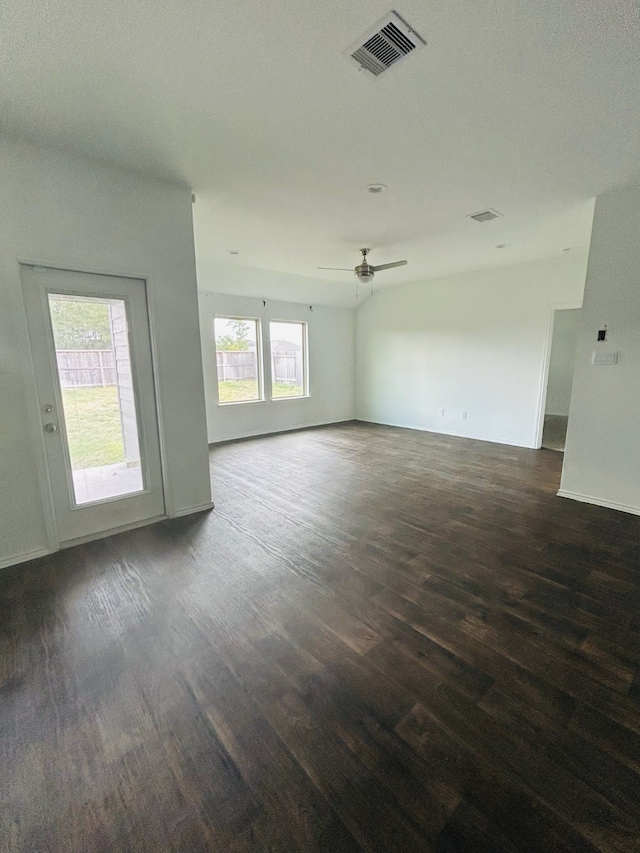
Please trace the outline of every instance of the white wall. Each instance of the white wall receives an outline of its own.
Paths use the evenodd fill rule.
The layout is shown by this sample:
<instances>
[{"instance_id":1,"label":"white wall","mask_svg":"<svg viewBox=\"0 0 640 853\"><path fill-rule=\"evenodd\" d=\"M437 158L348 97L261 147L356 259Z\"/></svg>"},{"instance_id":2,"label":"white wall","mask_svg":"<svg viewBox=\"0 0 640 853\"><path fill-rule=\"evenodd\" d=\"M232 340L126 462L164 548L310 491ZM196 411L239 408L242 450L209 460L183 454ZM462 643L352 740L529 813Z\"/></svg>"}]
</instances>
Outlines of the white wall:
<instances>
[{"instance_id":1,"label":"white wall","mask_svg":"<svg viewBox=\"0 0 640 853\"><path fill-rule=\"evenodd\" d=\"M27 337L18 261L147 278L159 388L160 424L165 453L168 513L183 513L210 502L210 491L198 325L190 191L110 167L9 141L0 141L0 372L0 566L48 551L49 545L42 481L44 458Z\"/></svg>"},{"instance_id":2,"label":"white wall","mask_svg":"<svg viewBox=\"0 0 640 853\"><path fill-rule=\"evenodd\" d=\"M545 413L550 415L563 416L568 416L571 397L577 340L580 309L556 311L554 317L552 342L549 369Z\"/></svg>"},{"instance_id":3,"label":"white wall","mask_svg":"<svg viewBox=\"0 0 640 853\"><path fill-rule=\"evenodd\" d=\"M582 311L560 494L640 514L640 186L603 195L597 199L586 284L584 306ZM593 366L590 360L594 352L619 352L619 363L613 366ZM608 330L608 340L603 343L597 343L597 331L605 325Z\"/></svg>"},{"instance_id":4,"label":"white wall","mask_svg":"<svg viewBox=\"0 0 640 853\"><path fill-rule=\"evenodd\" d=\"M366 288L359 288L364 291L358 299L355 277L347 271L341 274L343 281L338 282L247 266L242 263L244 254L231 258L229 263L217 262L206 256L206 246L200 251L196 239L196 253L197 275L200 289L222 294L263 299L268 296L272 299L283 302L291 301L292 295L295 294L295 302L303 304L321 304L336 307L346 307L355 309L366 296ZM199 203L197 200L193 210L197 222Z\"/></svg>"},{"instance_id":5,"label":"white wall","mask_svg":"<svg viewBox=\"0 0 640 853\"><path fill-rule=\"evenodd\" d=\"M543 398L551 312L557 306L580 303L584 286L587 253L571 252L548 260L486 270L382 290L360 307L357 313L357 415L359 419L531 447L536 446L540 411Z\"/></svg>"},{"instance_id":6,"label":"white wall","mask_svg":"<svg viewBox=\"0 0 640 853\"><path fill-rule=\"evenodd\" d=\"M213 442L313 425L349 420L354 417L355 377L355 312L351 309L314 305L312 312L308 304L266 300L266 307L262 299L225 295L200 290L199 297L202 349L209 442ZM266 324L271 320L296 320L308 323L309 373L309 397L226 405L218 405L216 357L213 324L215 314L261 319Z\"/></svg>"}]
</instances>

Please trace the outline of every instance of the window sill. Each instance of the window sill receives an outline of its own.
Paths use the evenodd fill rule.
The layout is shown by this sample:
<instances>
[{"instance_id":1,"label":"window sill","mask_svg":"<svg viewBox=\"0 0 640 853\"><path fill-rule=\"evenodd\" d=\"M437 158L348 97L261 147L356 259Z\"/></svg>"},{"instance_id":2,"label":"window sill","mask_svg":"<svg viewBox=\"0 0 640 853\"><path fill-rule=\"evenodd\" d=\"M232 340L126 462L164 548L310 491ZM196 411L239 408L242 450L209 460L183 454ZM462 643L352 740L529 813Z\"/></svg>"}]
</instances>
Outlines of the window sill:
<instances>
[{"instance_id":1,"label":"window sill","mask_svg":"<svg viewBox=\"0 0 640 853\"><path fill-rule=\"evenodd\" d=\"M244 405L257 404L264 403L268 401L264 399L253 399L251 400L243 400L235 401L219 402L216 404L220 407L224 407Z\"/></svg>"},{"instance_id":2,"label":"window sill","mask_svg":"<svg viewBox=\"0 0 640 853\"><path fill-rule=\"evenodd\" d=\"M216 403L218 407L226 407L241 406L255 404L260 404L270 402L286 402L303 400L312 398L310 394L294 396L278 397L269 399L249 400L221 402Z\"/></svg>"}]
</instances>

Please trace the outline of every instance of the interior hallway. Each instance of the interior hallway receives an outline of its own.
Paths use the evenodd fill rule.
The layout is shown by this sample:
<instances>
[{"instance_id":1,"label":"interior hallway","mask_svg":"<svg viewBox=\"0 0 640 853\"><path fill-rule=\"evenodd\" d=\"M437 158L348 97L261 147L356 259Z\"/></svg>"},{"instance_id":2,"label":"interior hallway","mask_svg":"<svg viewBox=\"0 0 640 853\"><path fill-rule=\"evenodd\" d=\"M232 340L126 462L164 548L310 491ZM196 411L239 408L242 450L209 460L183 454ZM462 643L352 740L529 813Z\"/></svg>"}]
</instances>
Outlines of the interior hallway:
<instances>
[{"instance_id":1,"label":"interior hallway","mask_svg":"<svg viewBox=\"0 0 640 853\"><path fill-rule=\"evenodd\" d=\"M8 851L82 852L90 851L287 851L458 851L637 851L640 834L640 579L638 517L557 498L561 455L387 427L348 424L219 446L211 451L214 512L162 523L71 549L0 574L0 801L0 836Z\"/></svg>"},{"instance_id":2,"label":"interior hallway","mask_svg":"<svg viewBox=\"0 0 640 853\"><path fill-rule=\"evenodd\" d=\"M564 452L565 448L568 422L568 416L552 415L545 414L544 419L542 443L543 448L557 451Z\"/></svg>"}]
</instances>

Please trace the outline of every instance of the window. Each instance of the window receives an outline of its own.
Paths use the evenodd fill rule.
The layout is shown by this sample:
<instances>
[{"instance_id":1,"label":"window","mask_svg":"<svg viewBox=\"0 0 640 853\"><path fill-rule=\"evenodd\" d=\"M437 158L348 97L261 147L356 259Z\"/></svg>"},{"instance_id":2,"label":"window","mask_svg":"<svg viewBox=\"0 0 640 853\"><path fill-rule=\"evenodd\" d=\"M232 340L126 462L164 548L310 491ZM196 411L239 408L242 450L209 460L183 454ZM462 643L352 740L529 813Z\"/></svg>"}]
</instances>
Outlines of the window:
<instances>
[{"instance_id":1,"label":"window","mask_svg":"<svg viewBox=\"0 0 640 853\"><path fill-rule=\"evenodd\" d=\"M304 396L307 392L307 381L306 377L307 363L307 343L306 324L298 322L270 322L272 386L272 399Z\"/></svg>"},{"instance_id":2,"label":"window","mask_svg":"<svg viewBox=\"0 0 640 853\"><path fill-rule=\"evenodd\" d=\"M219 403L233 403L262 400L262 392L260 331L258 322L253 319L216 317L214 321L214 329L216 349Z\"/></svg>"}]
</instances>

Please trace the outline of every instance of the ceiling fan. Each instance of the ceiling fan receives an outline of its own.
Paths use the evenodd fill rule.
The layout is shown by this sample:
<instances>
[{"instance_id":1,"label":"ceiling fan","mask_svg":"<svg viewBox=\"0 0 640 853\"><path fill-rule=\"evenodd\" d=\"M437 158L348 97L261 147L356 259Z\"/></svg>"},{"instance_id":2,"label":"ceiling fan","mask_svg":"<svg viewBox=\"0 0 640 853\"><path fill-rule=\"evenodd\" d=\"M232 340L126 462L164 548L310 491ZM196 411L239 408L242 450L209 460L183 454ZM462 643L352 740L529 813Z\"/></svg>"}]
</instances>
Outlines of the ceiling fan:
<instances>
[{"instance_id":1,"label":"ceiling fan","mask_svg":"<svg viewBox=\"0 0 640 853\"><path fill-rule=\"evenodd\" d=\"M362 255L362 262L357 265L353 270L345 268L340 268L318 267L317 269L329 270L354 271L357 281L367 283L372 281L376 272L406 265L408 260L402 260L375 266L367 263L367 256L370 251L370 248L362 248L360 251Z\"/></svg>"}]
</instances>

